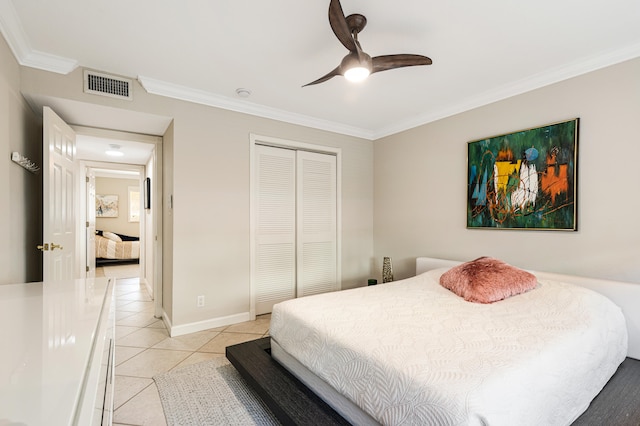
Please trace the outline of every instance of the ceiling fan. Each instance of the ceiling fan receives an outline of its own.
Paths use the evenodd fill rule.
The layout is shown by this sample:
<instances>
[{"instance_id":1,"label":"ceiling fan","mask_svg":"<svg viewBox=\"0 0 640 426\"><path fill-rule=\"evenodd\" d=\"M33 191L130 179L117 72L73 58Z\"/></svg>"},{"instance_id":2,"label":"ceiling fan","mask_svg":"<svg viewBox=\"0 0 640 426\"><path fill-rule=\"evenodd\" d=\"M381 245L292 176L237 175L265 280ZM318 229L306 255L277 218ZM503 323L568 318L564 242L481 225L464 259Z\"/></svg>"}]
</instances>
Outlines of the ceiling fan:
<instances>
[{"instance_id":1,"label":"ceiling fan","mask_svg":"<svg viewBox=\"0 0 640 426\"><path fill-rule=\"evenodd\" d=\"M342 75L349 80L355 82L364 80L372 73L403 67L432 64L432 60L426 56L411 54L402 54L378 56L372 58L363 51L358 40L358 35L364 28L367 22L366 17L360 14L352 14L345 17L339 0L331 0L329 7L329 23L338 40L350 51L336 68L322 77L303 86L304 87L324 82L338 75Z\"/></svg>"}]
</instances>

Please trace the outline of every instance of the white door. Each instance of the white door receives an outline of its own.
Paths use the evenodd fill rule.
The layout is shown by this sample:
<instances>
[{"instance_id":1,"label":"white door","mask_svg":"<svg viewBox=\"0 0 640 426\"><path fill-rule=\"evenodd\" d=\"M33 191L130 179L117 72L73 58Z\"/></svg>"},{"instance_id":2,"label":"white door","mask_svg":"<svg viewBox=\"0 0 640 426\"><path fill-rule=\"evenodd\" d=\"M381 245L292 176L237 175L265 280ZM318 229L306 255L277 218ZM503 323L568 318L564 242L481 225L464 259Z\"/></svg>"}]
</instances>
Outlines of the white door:
<instances>
[{"instance_id":1,"label":"white door","mask_svg":"<svg viewBox=\"0 0 640 426\"><path fill-rule=\"evenodd\" d=\"M297 206L297 297L304 296L338 290L337 275L337 205L336 156L302 151L297 151L297 194L296 198Z\"/></svg>"},{"instance_id":2,"label":"white door","mask_svg":"<svg viewBox=\"0 0 640 426\"><path fill-rule=\"evenodd\" d=\"M96 194L95 177L95 173L93 169L87 167L86 180L86 232L85 236L86 240L86 277L89 278L95 277L95 259L96 261L95 250L96 213L95 204Z\"/></svg>"},{"instance_id":3,"label":"white door","mask_svg":"<svg viewBox=\"0 0 640 426\"><path fill-rule=\"evenodd\" d=\"M75 196L76 153L75 140L75 134L72 129L49 108L44 106L43 113L43 162L45 166L43 178L43 243L40 247L43 252L43 277L45 281L73 279L78 275L76 271L76 242L75 219L77 202Z\"/></svg>"},{"instance_id":4,"label":"white door","mask_svg":"<svg viewBox=\"0 0 640 426\"><path fill-rule=\"evenodd\" d=\"M256 293L255 310L257 315L271 312L273 304L296 297L296 283L295 257L296 253L295 217L296 213L295 194L295 185L296 151L263 146L256 146L255 151L256 164L255 177L255 254L254 265Z\"/></svg>"}]
</instances>

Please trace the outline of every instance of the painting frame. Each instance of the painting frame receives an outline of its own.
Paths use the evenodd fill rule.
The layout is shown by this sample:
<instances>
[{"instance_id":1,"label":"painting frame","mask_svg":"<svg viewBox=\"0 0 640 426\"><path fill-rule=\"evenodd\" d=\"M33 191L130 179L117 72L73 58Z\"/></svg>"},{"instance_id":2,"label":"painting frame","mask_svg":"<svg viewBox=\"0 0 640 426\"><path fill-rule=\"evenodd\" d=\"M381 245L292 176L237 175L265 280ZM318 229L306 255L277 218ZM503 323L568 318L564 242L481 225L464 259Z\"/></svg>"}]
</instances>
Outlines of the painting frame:
<instances>
[{"instance_id":1,"label":"painting frame","mask_svg":"<svg viewBox=\"0 0 640 426\"><path fill-rule=\"evenodd\" d=\"M578 164L579 118L572 119L468 142L467 151L467 229L493 229L578 231Z\"/></svg>"},{"instance_id":2,"label":"painting frame","mask_svg":"<svg viewBox=\"0 0 640 426\"><path fill-rule=\"evenodd\" d=\"M104 195L96 194L96 218L117 218L119 215L119 199L118 195L108 194L110 195Z\"/></svg>"}]
</instances>

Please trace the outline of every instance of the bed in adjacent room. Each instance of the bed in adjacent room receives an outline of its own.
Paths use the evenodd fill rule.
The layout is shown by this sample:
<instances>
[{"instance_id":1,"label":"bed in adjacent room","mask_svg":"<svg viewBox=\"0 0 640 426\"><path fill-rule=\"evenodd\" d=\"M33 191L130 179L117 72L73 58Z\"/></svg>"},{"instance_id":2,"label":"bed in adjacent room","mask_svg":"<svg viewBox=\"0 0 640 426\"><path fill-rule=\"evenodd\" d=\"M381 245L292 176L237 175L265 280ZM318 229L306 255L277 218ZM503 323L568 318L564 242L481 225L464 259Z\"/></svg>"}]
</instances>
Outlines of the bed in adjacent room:
<instances>
[{"instance_id":1,"label":"bed in adjacent room","mask_svg":"<svg viewBox=\"0 0 640 426\"><path fill-rule=\"evenodd\" d=\"M450 268L460 262L418 259L417 277L396 282L290 300L276 305L271 316L271 355L352 424L523 425L570 424L586 410L628 355L638 358L638 314L625 312L608 298L585 287L616 289L617 282L587 279L585 286L569 284L579 277L536 273L533 282L516 291L488 291L497 300L485 300L487 293L469 295L452 285L447 288L440 284L441 276L451 277ZM618 295L630 292L637 297L640 287L629 284Z\"/></svg>"},{"instance_id":2,"label":"bed in adjacent room","mask_svg":"<svg viewBox=\"0 0 640 426\"><path fill-rule=\"evenodd\" d=\"M96 266L101 266L139 263L140 251L140 244L139 237L130 236L107 231L97 230L95 238L95 248Z\"/></svg>"}]
</instances>

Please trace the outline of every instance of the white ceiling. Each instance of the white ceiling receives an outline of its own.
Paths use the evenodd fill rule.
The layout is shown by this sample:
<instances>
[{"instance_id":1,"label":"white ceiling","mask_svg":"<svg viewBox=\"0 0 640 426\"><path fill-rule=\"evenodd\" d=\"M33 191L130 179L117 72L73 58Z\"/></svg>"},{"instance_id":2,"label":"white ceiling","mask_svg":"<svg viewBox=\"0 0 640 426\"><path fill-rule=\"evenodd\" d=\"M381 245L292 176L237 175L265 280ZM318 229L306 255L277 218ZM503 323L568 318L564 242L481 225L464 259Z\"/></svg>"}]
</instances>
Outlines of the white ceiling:
<instances>
[{"instance_id":1,"label":"white ceiling","mask_svg":"<svg viewBox=\"0 0 640 426\"><path fill-rule=\"evenodd\" d=\"M329 0L298 1L292 0L200 0L178 1L154 0L112 0L105 2L78 0L0 0L0 28L21 64L66 73L78 66L139 79L146 91L371 139L375 139L590 71L640 56L640 0L541 0L525 2L510 0L447 0L341 0L345 14L363 13L369 21L359 38L364 50L372 56L400 53L423 54L433 59L433 65L393 70L374 74L362 84L350 84L340 76L317 86L300 87L332 70L347 52L332 33L327 16ZM245 100L235 94L237 88L248 88L252 95Z\"/></svg>"},{"instance_id":2,"label":"white ceiling","mask_svg":"<svg viewBox=\"0 0 640 426\"><path fill-rule=\"evenodd\" d=\"M76 135L77 155L78 159L93 161L115 163L124 163L136 165L146 165L152 154L154 148L154 144L127 140L117 140L80 134ZM122 157L113 157L106 154L106 151L112 149L112 145L116 145L115 150L123 153Z\"/></svg>"}]
</instances>

